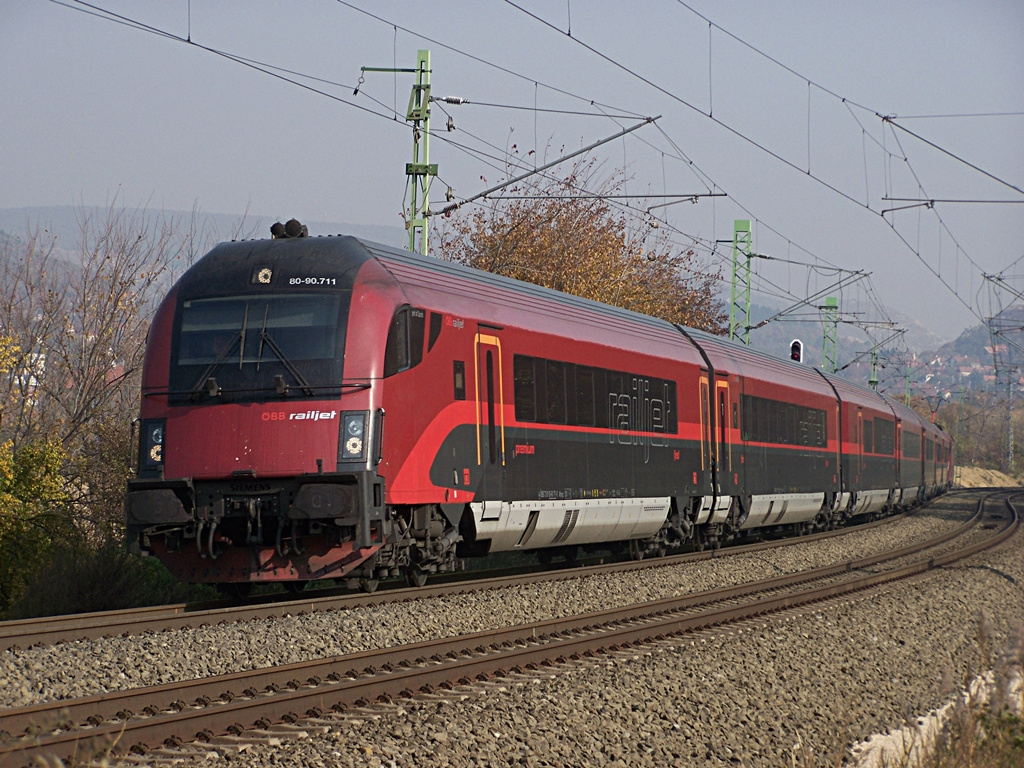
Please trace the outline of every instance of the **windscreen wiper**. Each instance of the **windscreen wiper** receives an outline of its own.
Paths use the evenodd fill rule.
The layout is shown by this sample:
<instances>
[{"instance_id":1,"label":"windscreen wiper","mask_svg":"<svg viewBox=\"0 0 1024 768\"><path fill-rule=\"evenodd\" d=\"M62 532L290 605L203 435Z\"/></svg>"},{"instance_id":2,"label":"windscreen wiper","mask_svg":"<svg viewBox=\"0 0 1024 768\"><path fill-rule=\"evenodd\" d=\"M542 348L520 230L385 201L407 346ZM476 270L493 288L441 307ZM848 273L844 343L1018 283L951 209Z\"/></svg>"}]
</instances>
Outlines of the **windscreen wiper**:
<instances>
[{"instance_id":1,"label":"windscreen wiper","mask_svg":"<svg viewBox=\"0 0 1024 768\"><path fill-rule=\"evenodd\" d=\"M314 396L314 388L307 382L298 369L287 357L282 351L278 345L266 330L264 325L260 335L260 347L262 355L262 348L264 343L270 348L306 395L310 396ZM280 385L278 389L280 392Z\"/></svg>"},{"instance_id":2,"label":"windscreen wiper","mask_svg":"<svg viewBox=\"0 0 1024 768\"><path fill-rule=\"evenodd\" d=\"M266 338L266 330L269 308L269 302L265 307L264 316L260 333L260 341L258 349L258 354L256 364L256 370L259 371L261 363L264 345Z\"/></svg>"},{"instance_id":3,"label":"windscreen wiper","mask_svg":"<svg viewBox=\"0 0 1024 768\"><path fill-rule=\"evenodd\" d=\"M239 370L242 370L244 360L245 342L249 305L247 301L245 307L242 326L240 331L241 341L239 348Z\"/></svg>"},{"instance_id":4,"label":"windscreen wiper","mask_svg":"<svg viewBox=\"0 0 1024 768\"><path fill-rule=\"evenodd\" d=\"M203 372L190 391L191 396L201 395L205 390L210 396L217 396L220 392L212 376L213 372L222 365L234 351L237 344L244 350L244 325L243 328L233 335L229 344ZM209 382L213 382L212 387Z\"/></svg>"}]
</instances>

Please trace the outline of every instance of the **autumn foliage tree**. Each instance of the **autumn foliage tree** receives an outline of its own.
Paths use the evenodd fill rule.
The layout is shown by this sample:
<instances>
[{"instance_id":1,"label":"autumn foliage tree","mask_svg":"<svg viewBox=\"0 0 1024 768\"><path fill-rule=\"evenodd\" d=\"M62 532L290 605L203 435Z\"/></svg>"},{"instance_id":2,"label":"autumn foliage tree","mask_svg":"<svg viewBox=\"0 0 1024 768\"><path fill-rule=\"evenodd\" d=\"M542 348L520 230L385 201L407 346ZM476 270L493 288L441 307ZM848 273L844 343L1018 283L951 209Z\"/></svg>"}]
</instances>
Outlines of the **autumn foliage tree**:
<instances>
[{"instance_id":1,"label":"autumn foliage tree","mask_svg":"<svg viewBox=\"0 0 1024 768\"><path fill-rule=\"evenodd\" d=\"M462 209L435 223L434 254L448 260L715 333L724 333L726 318L723 302L716 295L720 274L701 261L691 247L680 248L629 211L614 206L611 199L622 187L621 175L599 180L596 163L588 161L575 165L566 178L532 177L478 208Z\"/></svg>"},{"instance_id":2,"label":"autumn foliage tree","mask_svg":"<svg viewBox=\"0 0 1024 768\"><path fill-rule=\"evenodd\" d=\"M0 443L0 611L18 596L27 574L42 565L51 546L74 536L74 522L65 514L67 495L61 472L64 455L59 444L52 441L41 441L28 444L15 451L11 440Z\"/></svg>"}]
</instances>

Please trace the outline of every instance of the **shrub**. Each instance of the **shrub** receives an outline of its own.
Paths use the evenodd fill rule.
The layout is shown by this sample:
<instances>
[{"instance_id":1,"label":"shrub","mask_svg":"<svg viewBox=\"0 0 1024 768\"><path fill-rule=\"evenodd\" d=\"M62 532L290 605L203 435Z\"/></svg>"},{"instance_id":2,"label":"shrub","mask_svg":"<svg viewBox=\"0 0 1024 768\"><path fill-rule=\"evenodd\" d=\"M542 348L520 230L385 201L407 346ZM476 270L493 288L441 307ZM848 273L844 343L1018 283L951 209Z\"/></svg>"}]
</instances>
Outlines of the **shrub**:
<instances>
[{"instance_id":1,"label":"shrub","mask_svg":"<svg viewBox=\"0 0 1024 768\"><path fill-rule=\"evenodd\" d=\"M50 550L56 543L76 534L66 512L66 494L60 474L64 454L60 445L52 441L37 441L24 444L17 450L9 440L0 442L0 613L23 593L28 574L34 571L45 560Z\"/></svg>"},{"instance_id":2,"label":"shrub","mask_svg":"<svg viewBox=\"0 0 1024 768\"><path fill-rule=\"evenodd\" d=\"M28 577L21 597L8 610L8 618L23 618L120 609L215 597L216 593L211 589L198 588L177 582L162 564L153 558L135 558L121 544L112 539L97 547L91 547L83 543L62 545L54 548L50 557Z\"/></svg>"}]
</instances>

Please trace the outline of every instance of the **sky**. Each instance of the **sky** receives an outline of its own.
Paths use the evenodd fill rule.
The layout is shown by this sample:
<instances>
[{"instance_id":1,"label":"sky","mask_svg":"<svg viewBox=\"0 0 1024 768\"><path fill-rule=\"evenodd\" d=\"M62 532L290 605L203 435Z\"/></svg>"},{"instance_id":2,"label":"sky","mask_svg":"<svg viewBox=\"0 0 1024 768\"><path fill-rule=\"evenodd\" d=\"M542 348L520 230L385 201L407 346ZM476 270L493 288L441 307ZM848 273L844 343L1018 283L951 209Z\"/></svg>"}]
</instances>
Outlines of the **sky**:
<instances>
[{"instance_id":1,"label":"sky","mask_svg":"<svg viewBox=\"0 0 1024 768\"><path fill-rule=\"evenodd\" d=\"M651 116L659 119L589 151L601 174L625 176L620 200L638 225L649 226L728 272L734 219L753 221L753 301L805 308L792 314L795 335L820 333L815 306L835 294L845 323L870 324L869 340L883 340L891 310L902 312L948 340L1010 303L1024 284L1024 2L1014 0L718 2L488 0L307 2L166 0L162 2L3 0L0 17L0 208L123 204L133 207L402 227L413 135L404 117L414 75L361 71L361 67L414 68L418 50L430 50L432 95L461 97L466 104L433 103L429 160L439 168L430 196L433 210L443 207L447 188L461 202L518 173L611 137Z\"/></svg>"}]
</instances>

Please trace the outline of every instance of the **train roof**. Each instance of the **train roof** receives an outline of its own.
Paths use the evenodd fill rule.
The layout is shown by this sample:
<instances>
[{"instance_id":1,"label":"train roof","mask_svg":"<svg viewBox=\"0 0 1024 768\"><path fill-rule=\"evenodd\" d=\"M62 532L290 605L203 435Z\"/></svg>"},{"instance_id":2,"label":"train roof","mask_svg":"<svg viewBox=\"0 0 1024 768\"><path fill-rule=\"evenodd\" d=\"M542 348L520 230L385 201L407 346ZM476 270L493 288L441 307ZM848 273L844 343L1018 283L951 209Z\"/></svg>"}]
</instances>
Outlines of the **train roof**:
<instances>
[{"instance_id":1,"label":"train roof","mask_svg":"<svg viewBox=\"0 0 1024 768\"><path fill-rule=\"evenodd\" d=\"M350 288L360 267L371 257L366 248L355 237L330 237L244 240L220 243L193 264L178 281L179 292L189 297L209 296L232 293L247 289L258 281L258 269L269 268L272 274L267 279L286 284L289 277L315 273L336 278L338 286Z\"/></svg>"},{"instance_id":2,"label":"train roof","mask_svg":"<svg viewBox=\"0 0 1024 768\"><path fill-rule=\"evenodd\" d=\"M664 320L607 304L456 263L406 250L400 249L369 241L359 240L371 254L390 266L406 266L428 270L440 277L448 276L460 280L469 280L483 286L490 286L512 291L523 296L553 302L582 311L596 314L665 331L674 331L672 324Z\"/></svg>"},{"instance_id":3,"label":"train roof","mask_svg":"<svg viewBox=\"0 0 1024 768\"><path fill-rule=\"evenodd\" d=\"M497 325L516 324L538 332L571 338L589 338L597 343L637 353L668 357L699 364L699 352L672 323L654 317L455 263L363 240L364 246L396 279L412 303L421 298L436 304L441 296L447 311L479 316L482 303L486 303L490 321Z\"/></svg>"},{"instance_id":4,"label":"train roof","mask_svg":"<svg viewBox=\"0 0 1024 768\"><path fill-rule=\"evenodd\" d=\"M673 324L665 320L622 308L440 259L367 241L361 241L373 255L382 260L392 271L396 267L424 268L439 276L446 276L459 280L470 280L480 285L511 291L527 300L550 302L576 312L576 318L582 315L594 315L613 320L622 325L637 326L665 334L680 344L687 337L694 346L719 355L728 354L731 360L744 362L746 373L755 368L773 367L777 376L778 366L784 366L801 384L813 378L820 380L812 368L786 359L755 350L709 332ZM736 365L729 372L744 373Z\"/></svg>"}]
</instances>

